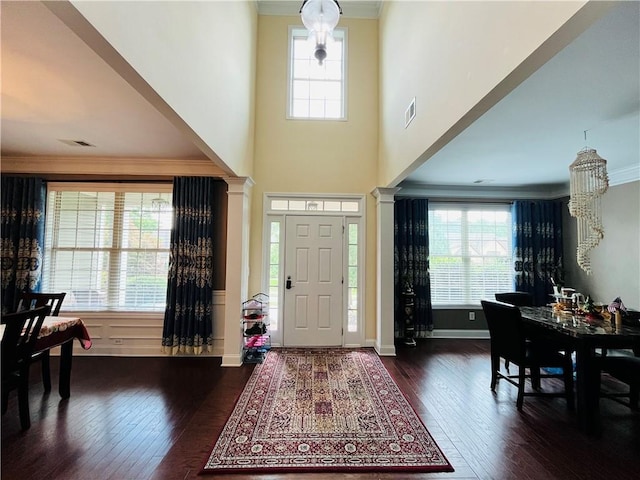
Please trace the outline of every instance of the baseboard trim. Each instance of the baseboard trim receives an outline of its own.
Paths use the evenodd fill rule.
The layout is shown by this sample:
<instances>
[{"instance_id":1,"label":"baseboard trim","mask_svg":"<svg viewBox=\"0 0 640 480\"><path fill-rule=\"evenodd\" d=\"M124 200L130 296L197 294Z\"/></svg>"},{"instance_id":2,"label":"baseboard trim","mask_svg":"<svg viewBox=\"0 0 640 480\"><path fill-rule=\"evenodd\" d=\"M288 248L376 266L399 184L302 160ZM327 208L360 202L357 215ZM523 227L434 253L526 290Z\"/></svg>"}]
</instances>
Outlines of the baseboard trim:
<instances>
[{"instance_id":1,"label":"baseboard trim","mask_svg":"<svg viewBox=\"0 0 640 480\"><path fill-rule=\"evenodd\" d=\"M484 330L458 329L434 329L427 338L437 338L460 339L488 339L490 338L488 330Z\"/></svg>"},{"instance_id":2,"label":"baseboard trim","mask_svg":"<svg viewBox=\"0 0 640 480\"><path fill-rule=\"evenodd\" d=\"M94 344L90 350L84 350L75 346L73 356L103 356L126 357L158 357L167 356L158 345L116 346ZM427 334L426 339L434 338L453 339L490 339L489 330L453 329L435 329ZM217 338L213 348L213 352L197 355L205 357L222 357L222 366L234 367L243 365L241 355L224 355L221 343ZM366 339L363 347L373 347L380 356L396 356L395 346L379 346L374 339ZM60 353L60 347L51 350L51 355L57 357ZM358 348L361 346L349 345L344 348ZM273 348L281 345L274 344Z\"/></svg>"},{"instance_id":3,"label":"baseboard trim","mask_svg":"<svg viewBox=\"0 0 640 480\"><path fill-rule=\"evenodd\" d=\"M171 355L161 351L161 347L155 346L147 346L125 347L119 346L115 347L107 345L102 346L98 345L92 346L89 350L85 350L74 344L73 356L102 356L125 357L158 357L173 356L177 357L182 356L195 357L222 357L223 353L221 348L214 347L212 352L204 352L196 355L192 354L183 354ZM51 350L51 356L60 356L60 346Z\"/></svg>"},{"instance_id":4,"label":"baseboard trim","mask_svg":"<svg viewBox=\"0 0 640 480\"><path fill-rule=\"evenodd\" d=\"M374 346L375 349L379 356L396 356L396 354L395 345L381 345L376 342Z\"/></svg>"},{"instance_id":5,"label":"baseboard trim","mask_svg":"<svg viewBox=\"0 0 640 480\"><path fill-rule=\"evenodd\" d=\"M230 354L226 355L222 355L222 361L221 366L224 367L239 367L243 365L242 356L238 354Z\"/></svg>"}]
</instances>

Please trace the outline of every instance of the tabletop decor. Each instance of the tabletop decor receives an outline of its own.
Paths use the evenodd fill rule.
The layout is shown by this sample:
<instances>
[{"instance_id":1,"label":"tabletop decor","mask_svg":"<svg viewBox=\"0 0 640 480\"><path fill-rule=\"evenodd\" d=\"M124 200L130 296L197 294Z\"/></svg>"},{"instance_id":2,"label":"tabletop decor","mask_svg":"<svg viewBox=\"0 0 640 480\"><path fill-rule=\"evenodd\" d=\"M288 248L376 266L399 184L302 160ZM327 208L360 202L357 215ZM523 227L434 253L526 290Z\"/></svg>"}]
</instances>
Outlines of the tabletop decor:
<instances>
[{"instance_id":1,"label":"tabletop decor","mask_svg":"<svg viewBox=\"0 0 640 480\"><path fill-rule=\"evenodd\" d=\"M375 352L369 349L276 349L270 351L262 364L257 365L204 466L201 473L217 473L332 472L370 471L383 472L434 472L453 471L452 467L392 378Z\"/></svg>"}]
</instances>

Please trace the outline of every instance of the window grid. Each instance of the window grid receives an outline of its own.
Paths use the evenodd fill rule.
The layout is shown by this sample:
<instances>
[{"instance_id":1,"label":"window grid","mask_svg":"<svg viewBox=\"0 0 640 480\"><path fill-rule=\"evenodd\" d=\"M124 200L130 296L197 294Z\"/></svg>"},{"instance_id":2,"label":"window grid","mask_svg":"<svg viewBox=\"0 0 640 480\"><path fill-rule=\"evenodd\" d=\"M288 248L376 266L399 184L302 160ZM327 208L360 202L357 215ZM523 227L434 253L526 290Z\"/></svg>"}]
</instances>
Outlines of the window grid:
<instances>
[{"instance_id":1,"label":"window grid","mask_svg":"<svg viewBox=\"0 0 640 480\"><path fill-rule=\"evenodd\" d=\"M171 194L166 192L104 191L83 191L58 189L49 192L45 246L45 260L43 280L43 288L49 291L66 291L65 309L75 310L158 311L163 311L165 306L172 214L170 206Z\"/></svg>"},{"instance_id":2,"label":"window grid","mask_svg":"<svg viewBox=\"0 0 640 480\"><path fill-rule=\"evenodd\" d=\"M470 206L439 206L435 203L429 210L430 267L432 299L433 305L477 305L482 298L493 298L495 291L510 291L513 287L511 216L508 206L493 207Z\"/></svg>"},{"instance_id":3,"label":"window grid","mask_svg":"<svg viewBox=\"0 0 640 480\"><path fill-rule=\"evenodd\" d=\"M278 330L279 301L280 283L280 229L281 225L280 221L273 221L270 225L269 258L269 296L270 300L269 307L269 314L270 330L274 331Z\"/></svg>"},{"instance_id":4,"label":"window grid","mask_svg":"<svg viewBox=\"0 0 640 480\"><path fill-rule=\"evenodd\" d=\"M344 97L345 87L345 65L344 61L346 34L345 29L336 29L333 36L333 40L327 43L327 57L320 66L314 56L315 45L309 40L307 31L303 28L290 28L290 56L289 65L290 73L288 118L303 119L328 119L341 120L346 117Z\"/></svg>"},{"instance_id":5,"label":"window grid","mask_svg":"<svg viewBox=\"0 0 640 480\"><path fill-rule=\"evenodd\" d=\"M309 212L347 212L358 213L360 210L360 203L356 200L336 200L324 199L302 200L272 199L270 202L270 209L274 211Z\"/></svg>"},{"instance_id":6,"label":"window grid","mask_svg":"<svg viewBox=\"0 0 640 480\"><path fill-rule=\"evenodd\" d=\"M359 295L358 269L358 225L353 223L347 224L348 244L348 263L347 306L347 332L357 332L358 328Z\"/></svg>"}]
</instances>

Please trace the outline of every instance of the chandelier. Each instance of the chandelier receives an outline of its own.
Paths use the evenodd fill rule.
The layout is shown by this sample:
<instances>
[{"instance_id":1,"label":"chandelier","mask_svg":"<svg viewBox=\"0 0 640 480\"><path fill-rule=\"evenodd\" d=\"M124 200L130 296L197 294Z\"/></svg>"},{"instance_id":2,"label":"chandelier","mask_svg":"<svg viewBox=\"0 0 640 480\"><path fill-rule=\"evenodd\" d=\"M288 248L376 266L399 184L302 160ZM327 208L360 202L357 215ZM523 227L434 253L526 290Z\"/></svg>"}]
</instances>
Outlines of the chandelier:
<instances>
[{"instance_id":1,"label":"chandelier","mask_svg":"<svg viewBox=\"0 0 640 480\"><path fill-rule=\"evenodd\" d=\"M309 32L309 36L315 40L315 47L314 56L318 61L321 66L327 55L326 47L328 38L331 37L333 30L337 26L342 10L337 0L304 0L299 11L303 23Z\"/></svg>"},{"instance_id":2,"label":"chandelier","mask_svg":"<svg viewBox=\"0 0 640 480\"><path fill-rule=\"evenodd\" d=\"M577 235L578 239L577 252L577 263L587 274L591 274L590 251L597 246L604 235L604 229L602 223L602 217L601 198L608 188L608 178L606 168L606 160L599 156L595 149L586 147L578 152L576 160L570 166L570 192L569 211L571 215L577 219Z\"/></svg>"}]
</instances>

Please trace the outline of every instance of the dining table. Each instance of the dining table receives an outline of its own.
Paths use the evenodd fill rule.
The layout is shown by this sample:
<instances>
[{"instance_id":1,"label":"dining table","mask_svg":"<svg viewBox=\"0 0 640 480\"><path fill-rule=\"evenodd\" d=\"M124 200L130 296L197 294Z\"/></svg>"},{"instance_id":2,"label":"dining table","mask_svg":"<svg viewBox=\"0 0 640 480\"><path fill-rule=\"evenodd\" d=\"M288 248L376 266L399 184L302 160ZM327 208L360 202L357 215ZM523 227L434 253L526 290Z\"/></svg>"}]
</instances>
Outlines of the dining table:
<instances>
[{"instance_id":1,"label":"dining table","mask_svg":"<svg viewBox=\"0 0 640 480\"><path fill-rule=\"evenodd\" d=\"M555 308L548 306L540 307L519 307L525 327L532 336L537 336L567 347L566 351L575 351L576 412L580 428L586 433L596 435L600 434L602 428L599 408L601 371L597 357L611 349L631 349L636 355L640 355L640 326L623 324L614 320L614 316L605 312L602 316L582 315L577 312Z\"/></svg>"},{"instance_id":2,"label":"dining table","mask_svg":"<svg viewBox=\"0 0 640 480\"><path fill-rule=\"evenodd\" d=\"M47 316L44 320L34 347L34 353L50 350L60 345L59 393L62 398L70 398L70 385L74 338L78 340L81 346L85 350L90 348L92 344L91 338L83 321L77 317ZM4 336L5 324L0 324L0 337Z\"/></svg>"}]
</instances>

